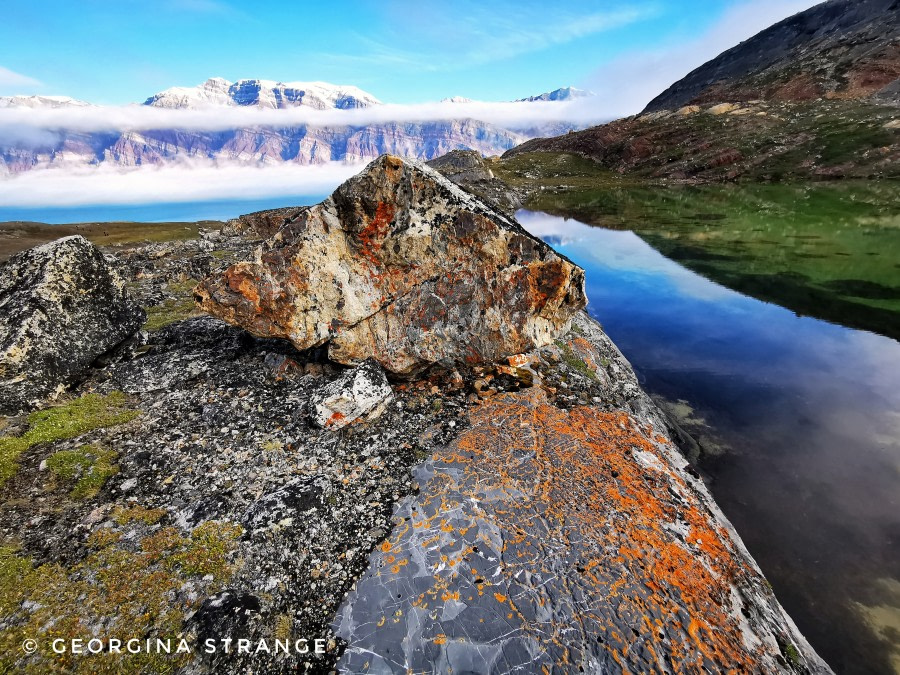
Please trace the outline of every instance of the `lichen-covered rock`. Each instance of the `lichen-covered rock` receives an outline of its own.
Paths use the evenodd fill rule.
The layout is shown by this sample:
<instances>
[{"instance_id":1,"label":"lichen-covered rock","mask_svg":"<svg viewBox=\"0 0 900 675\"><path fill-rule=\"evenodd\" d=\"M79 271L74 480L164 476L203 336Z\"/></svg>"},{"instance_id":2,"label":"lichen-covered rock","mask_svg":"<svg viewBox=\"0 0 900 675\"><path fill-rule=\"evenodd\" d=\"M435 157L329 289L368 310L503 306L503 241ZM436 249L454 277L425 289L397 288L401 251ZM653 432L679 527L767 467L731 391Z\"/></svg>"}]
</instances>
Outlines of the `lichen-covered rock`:
<instances>
[{"instance_id":1,"label":"lichen-covered rock","mask_svg":"<svg viewBox=\"0 0 900 675\"><path fill-rule=\"evenodd\" d=\"M382 368L372 359L368 359L360 365L348 371L338 378L315 392L309 401L309 410L312 421L320 428L339 429L360 419L374 419L378 417L392 397L392 390Z\"/></svg>"},{"instance_id":2,"label":"lichen-covered rock","mask_svg":"<svg viewBox=\"0 0 900 675\"><path fill-rule=\"evenodd\" d=\"M0 413L9 414L31 407L34 403L71 383L100 355L112 348L139 329L145 318L145 312L128 297L123 279L94 245L81 236L70 236L22 252L8 260L0 270Z\"/></svg>"},{"instance_id":3,"label":"lichen-covered rock","mask_svg":"<svg viewBox=\"0 0 900 675\"><path fill-rule=\"evenodd\" d=\"M369 565L337 614L333 630L349 644L337 666L338 672L619 673L831 673L780 607L769 585L703 484L667 437L659 413L641 390L629 365L593 320L578 318L575 332L532 358L558 360L556 369L539 369L550 376L565 366L572 389L587 388L603 405L561 405L552 382L498 395L468 410L469 428L413 471L421 490L401 501L393 515L394 529L370 556Z\"/></svg>"},{"instance_id":4,"label":"lichen-covered rock","mask_svg":"<svg viewBox=\"0 0 900 675\"><path fill-rule=\"evenodd\" d=\"M195 295L202 309L259 336L289 338L299 350L329 343L329 357L344 364L357 364L371 356L390 372L408 375L435 363L481 364L544 346L566 329L573 314L586 305L583 271L521 228L518 223L464 191L424 165L384 155L341 186L321 204L300 212L257 250L253 260L236 264L200 284Z\"/></svg>"}]
</instances>

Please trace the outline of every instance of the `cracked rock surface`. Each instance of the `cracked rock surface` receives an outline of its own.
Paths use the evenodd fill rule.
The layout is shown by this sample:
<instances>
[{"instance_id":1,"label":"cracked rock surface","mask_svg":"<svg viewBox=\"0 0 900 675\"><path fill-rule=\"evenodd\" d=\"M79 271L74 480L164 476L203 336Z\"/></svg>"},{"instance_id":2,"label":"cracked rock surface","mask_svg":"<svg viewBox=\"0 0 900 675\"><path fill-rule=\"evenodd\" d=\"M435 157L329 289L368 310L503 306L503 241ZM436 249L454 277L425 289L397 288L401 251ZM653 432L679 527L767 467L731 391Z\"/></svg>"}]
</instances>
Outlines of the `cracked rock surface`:
<instances>
[{"instance_id":1,"label":"cracked rock surface","mask_svg":"<svg viewBox=\"0 0 900 675\"><path fill-rule=\"evenodd\" d=\"M583 271L495 208L489 206L424 165L385 154L339 188L325 202L292 215L255 253L252 260L238 263L204 281L195 292L202 309L258 336L287 338L300 350L328 343L329 358L343 364L357 364L371 356L391 373L409 375L435 364L482 364L544 346L566 329L572 316L586 305Z\"/></svg>"}]
</instances>

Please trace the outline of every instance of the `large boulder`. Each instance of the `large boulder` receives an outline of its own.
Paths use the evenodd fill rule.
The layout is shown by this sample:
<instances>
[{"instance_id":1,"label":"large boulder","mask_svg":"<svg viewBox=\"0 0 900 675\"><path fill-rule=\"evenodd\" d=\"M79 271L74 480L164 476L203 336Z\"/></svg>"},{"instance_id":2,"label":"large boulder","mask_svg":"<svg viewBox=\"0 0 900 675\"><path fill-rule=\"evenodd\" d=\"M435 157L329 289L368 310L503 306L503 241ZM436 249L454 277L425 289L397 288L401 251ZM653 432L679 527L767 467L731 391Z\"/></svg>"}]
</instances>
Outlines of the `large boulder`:
<instances>
[{"instance_id":1,"label":"large boulder","mask_svg":"<svg viewBox=\"0 0 900 675\"><path fill-rule=\"evenodd\" d=\"M69 236L25 251L10 258L0 269L0 414L12 414L31 407L42 399L71 383L98 357L138 330L145 320L145 312L127 296L124 279L107 262L102 253L83 236Z\"/></svg>"},{"instance_id":2,"label":"large boulder","mask_svg":"<svg viewBox=\"0 0 900 675\"><path fill-rule=\"evenodd\" d=\"M429 167L386 154L370 164L365 170L339 187L330 198L289 220L255 252L254 260L241 262L202 282L195 294L202 309L259 336L287 338L300 350L329 343L329 358L351 366L371 357L394 374L409 374L435 363L483 364L546 345L568 327L572 315L586 305L583 270L525 231L518 223L459 188Z\"/></svg>"}]
</instances>

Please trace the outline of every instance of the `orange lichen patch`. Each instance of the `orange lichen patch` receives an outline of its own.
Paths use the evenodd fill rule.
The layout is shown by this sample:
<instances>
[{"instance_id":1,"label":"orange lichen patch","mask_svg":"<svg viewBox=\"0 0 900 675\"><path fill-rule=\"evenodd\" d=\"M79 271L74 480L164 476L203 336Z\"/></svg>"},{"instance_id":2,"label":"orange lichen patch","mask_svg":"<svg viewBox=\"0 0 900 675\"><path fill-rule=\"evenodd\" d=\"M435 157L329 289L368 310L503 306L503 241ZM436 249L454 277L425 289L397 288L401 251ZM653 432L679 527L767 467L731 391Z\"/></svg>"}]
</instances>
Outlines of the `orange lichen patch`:
<instances>
[{"instance_id":1,"label":"orange lichen patch","mask_svg":"<svg viewBox=\"0 0 900 675\"><path fill-rule=\"evenodd\" d=\"M346 417L341 413L335 410L326 422L326 426L330 427L340 423Z\"/></svg>"},{"instance_id":2,"label":"orange lichen patch","mask_svg":"<svg viewBox=\"0 0 900 675\"><path fill-rule=\"evenodd\" d=\"M504 619L545 646L557 665L578 661L570 647L572 626L536 624L534 618L549 599L543 592L517 592L515 604L507 590L522 569L532 574L549 573L556 551L567 551L579 560L573 583L581 587L578 596L594 598L590 604L571 608L585 631L585 644L597 645L596 632L602 636L602 648L624 672L640 672L650 664L665 671L659 655L664 655L672 670L751 670L758 654L744 646L739 620L728 609L732 587L756 574L734 551L727 534L675 470L649 468L632 457L635 451L657 455L660 467L670 467L651 429L641 429L626 412L605 413L586 407L565 411L550 405L541 389L532 389L496 397L471 413L471 427L455 444L437 454L434 461L454 471L434 474L429 509L420 509L410 531L437 530L443 547L430 589L416 602L459 599L460 583L483 594L487 575L476 566L475 547L447 538L461 529L446 513L457 513L465 498L476 500L490 494L491 511L464 525L477 531L485 518L501 537L502 581L492 598L510 609ZM673 534L672 523L681 523L687 540ZM572 346L590 357L589 344ZM478 545L491 546L491 540L480 534ZM632 649L638 636L646 649ZM452 563L467 561L462 570Z\"/></svg>"},{"instance_id":3,"label":"orange lichen patch","mask_svg":"<svg viewBox=\"0 0 900 675\"><path fill-rule=\"evenodd\" d=\"M440 634L435 637L433 641L435 644L440 645L446 644L448 640L447 639L446 635L442 634Z\"/></svg>"},{"instance_id":4,"label":"orange lichen patch","mask_svg":"<svg viewBox=\"0 0 900 675\"><path fill-rule=\"evenodd\" d=\"M379 263L378 254L390 229L390 225L396 210L394 205L380 201L377 205L375 215L357 235L361 246L360 253L373 264Z\"/></svg>"}]
</instances>

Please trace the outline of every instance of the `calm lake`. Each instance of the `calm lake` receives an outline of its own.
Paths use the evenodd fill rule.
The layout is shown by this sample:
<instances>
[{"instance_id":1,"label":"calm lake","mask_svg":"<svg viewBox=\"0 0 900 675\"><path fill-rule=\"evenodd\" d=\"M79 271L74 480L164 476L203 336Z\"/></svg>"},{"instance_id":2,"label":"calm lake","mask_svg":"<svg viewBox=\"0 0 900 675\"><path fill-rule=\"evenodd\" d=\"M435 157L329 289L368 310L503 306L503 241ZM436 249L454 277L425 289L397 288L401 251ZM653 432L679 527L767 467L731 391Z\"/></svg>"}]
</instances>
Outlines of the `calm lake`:
<instances>
[{"instance_id":1,"label":"calm lake","mask_svg":"<svg viewBox=\"0 0 900 675\"><path fill-rule=\"evenodd\" d=\"M542 194L536 202L543 212L521 211L521 223L586 269L591 312L637 369L644 386L689 434L690 453L709 479L713 493L773 585L780 600L820 654L840 673L900 673L900 342L900 191L893 185L849 184L841 185L630 189ZM0 220L31 220L56 223L119 220L148 222L225 219L264 208L317 202L321 197L293 196L261 200L23 210L0 207Z\"/></svg>"}]
</instances>

